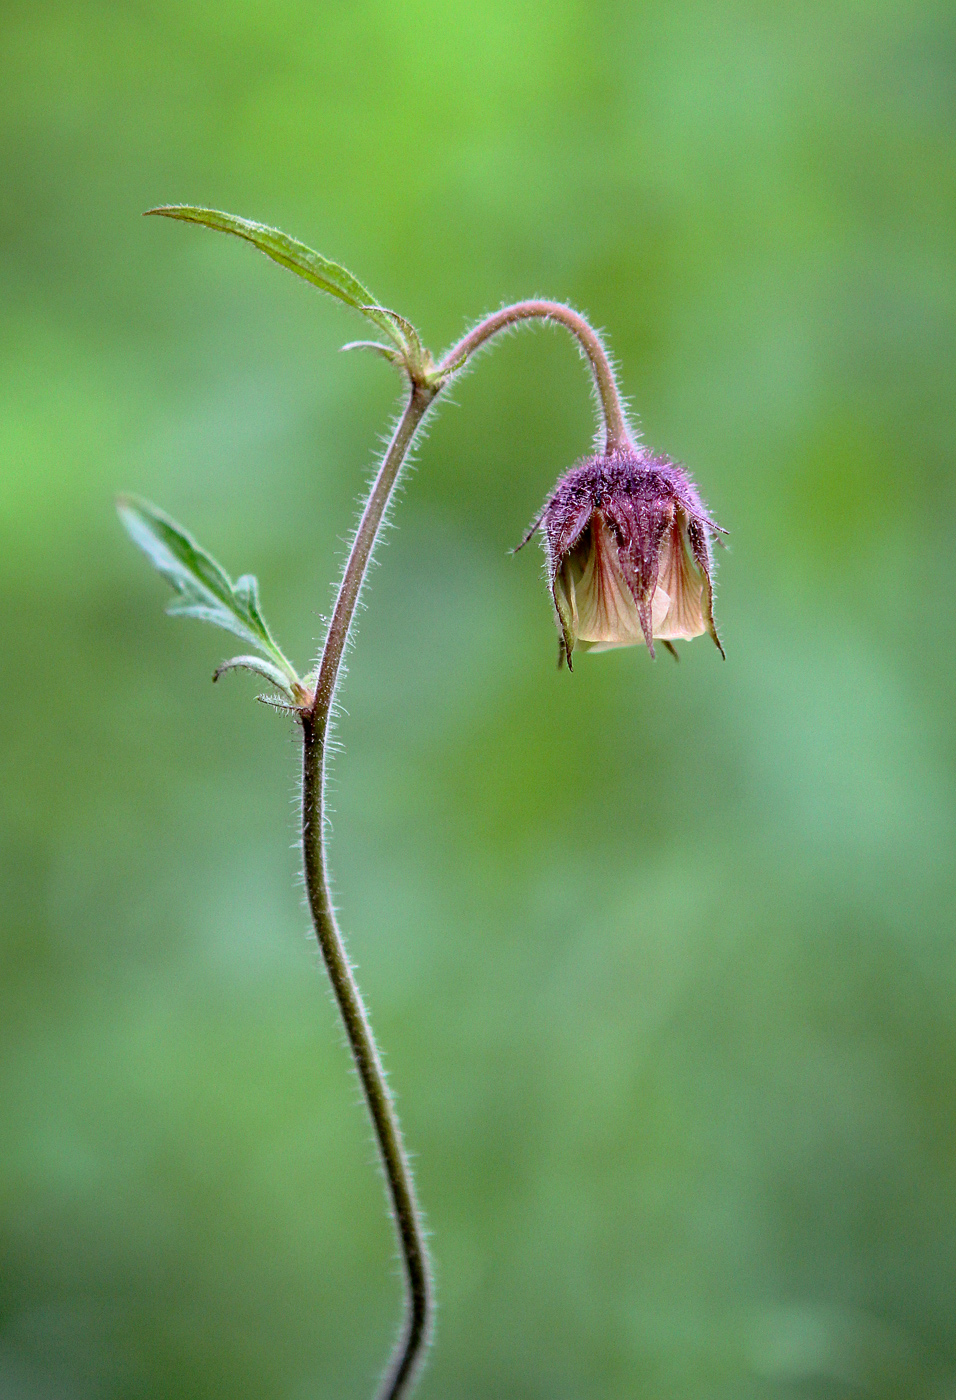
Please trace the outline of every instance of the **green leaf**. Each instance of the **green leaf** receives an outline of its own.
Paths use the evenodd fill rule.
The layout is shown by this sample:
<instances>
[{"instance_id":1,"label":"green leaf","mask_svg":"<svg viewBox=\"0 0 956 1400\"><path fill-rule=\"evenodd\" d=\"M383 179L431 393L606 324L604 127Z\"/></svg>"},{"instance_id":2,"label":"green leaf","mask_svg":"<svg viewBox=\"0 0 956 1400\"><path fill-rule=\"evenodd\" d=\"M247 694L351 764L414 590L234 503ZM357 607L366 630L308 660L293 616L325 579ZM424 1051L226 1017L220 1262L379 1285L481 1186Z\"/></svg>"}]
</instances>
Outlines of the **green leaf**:
<instances>
[{"instance_id":1,"label":"green leaf","mask_svg":"<svg viewBox=\"0 0 956 1400\"><path fill-rule=\"evenodd\" d=\"M340 347L341 351L349 351L357 349L364 349L376 352L397 366L401 366L403 362L403 357L396 349L373 341L352 341Z\"/></svg>"},{"instance_id":2,"label":"green leaf","mask_svg":"<svg viewBox=\"0 0 956 1400\"><path fill-rule=\"evenodd\" d=\"M163 206L145 211L149 215L157 215L199 224L212 229L232 234L249 242L275 261L363 314L395 343L403 353L409 348L402 333L403 319L378 306L372 294L346 269L278 230L219 211L190 206Z\"/></svg>"},{"instance_id":3,"label":"green leaf","mask_svg":"<svg viewBox=\"0 0 956 1400\"><path fill-rule=\"evenodd\" d=\"M463 352L458 358L447 364L443 363L435 368L434 378L436 381L440 379L444 383L460 370L468 361L469 356L467 352Z\"/></svg>"},{"instance_id":4,"label":"green leaf","mask_svg":"<svg viewBox=\"0 0 956 1400\"><path fill-rule=\"evenodd\" d=\"M413 324L398 313L381 306L366 306L360 309L367 313L381 314L388 318L404 337L406 346L416 364L421 363L424 353L423 347L417 331Z\"/></svg>"},{"instance_id":5,"label":"green leaf","mask_svg":"<svg viewBox=\"0 0 956 1400\"><path fill-rule=\"evenodd\" d=\"M255 656L241 655L230 659L220 665L213 674L213 682L218 681L221 675L236 669L243 669L260 675L277 688L294 705L302 702L303 694L297 695L289 680L278 667L266 660Z\"/></svg>"},{"instance_id":6,"label":"green leaf","mask_svg":"<svg viewBox=\"0 0 956 1400\"><path fill-rule=\"evenodd\" d=\"M296 673L277 645L261 613L256 578L245 574L234 584L222 568L181 525L149 502L135 497L121 497L117 503L118 513L130 537L143 551L157 570L173 587L178 595L166 608L171 615L190 616L212 623L235 634L265 654L284 677L283 688L299 684Z\"/></svg>"}]
</instances>

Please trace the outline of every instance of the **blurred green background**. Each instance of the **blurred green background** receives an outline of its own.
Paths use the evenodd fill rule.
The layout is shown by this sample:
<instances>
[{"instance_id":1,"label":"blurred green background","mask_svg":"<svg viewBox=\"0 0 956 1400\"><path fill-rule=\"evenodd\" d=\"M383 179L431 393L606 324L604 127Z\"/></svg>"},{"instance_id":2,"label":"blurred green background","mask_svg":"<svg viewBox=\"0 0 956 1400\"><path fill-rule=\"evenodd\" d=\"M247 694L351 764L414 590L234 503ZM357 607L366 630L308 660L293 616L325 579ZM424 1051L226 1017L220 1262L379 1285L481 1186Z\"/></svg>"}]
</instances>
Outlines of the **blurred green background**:
<instances>
[{"instance_id":1,"label":"blurred green background","mask_svg":"<svg viewBox=\"0 0 956 1400\"><path fill-rule=\"evenodd\" d=\"M566 337L531 329L497 346L435 419L372 579L345 690L332 792L338 900L402 1109L433 1236L442 1314L422 1400L641 1400L956 1395L956 1135L954 429L956 273L956 10L934 0L487 0L332 3L304 0L3 0L0 21L0 569L4 599L0 1035L0 1396L8 1400L368 1397L400 1315L397 1270L369 1136L302 909L295 847L296 733L240 676L209 685L229 638L162 614L167 591L121 533L111 502L121 488L150 496L190 526L233 574L255 570L276 635L303 667L315 651L359 497L398 391L383 362L336 352L363 324L236 241L138 216L157 202L203 203L278 225L347 265L443 348L477 315L521 295L570 299L606 330L648 442L688 464L730 538L717 599L728 662L705 639L654 665L636 649L581 659L572 678L555 670L556 637L536 550L507 556L555 478L590 446L588 377Z\"/></svg>"}]
</instances>

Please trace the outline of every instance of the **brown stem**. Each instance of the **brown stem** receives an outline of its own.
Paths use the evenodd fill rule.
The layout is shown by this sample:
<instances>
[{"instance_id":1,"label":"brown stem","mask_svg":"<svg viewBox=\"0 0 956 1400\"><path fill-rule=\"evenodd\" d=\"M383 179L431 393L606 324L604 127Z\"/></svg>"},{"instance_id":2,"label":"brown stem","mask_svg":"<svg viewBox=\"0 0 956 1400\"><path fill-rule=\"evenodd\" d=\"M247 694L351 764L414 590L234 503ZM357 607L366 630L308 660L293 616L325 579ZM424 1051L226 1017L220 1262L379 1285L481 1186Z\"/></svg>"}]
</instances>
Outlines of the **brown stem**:
<instances>
[{"instance_id":1,"label":"brown stem","mask_svg":"<svg viewBox=\"0 0 956 1400\"><path fill-rule=\"evenodd\" d=\"M492 337L510 326L529 319L546 319L562 325L575 335L589 361L603 417L606 454L633 447L612 366L599 336L584 318L563 304L542 300L527 300L506 307L484 319L449 351L439 366L440 370L451 371L466 360Z\"/></svg>"},{"instance_id":2,"label":"brown stem","mask_svg":"<svg viewBox=\"0 0 956 1400\"><path fill-rule=\"evenodd\" d=\"M314 927L370 1113L399 1240L406 1285L406 1318L379 1393L379 1400L396 1400L409 1394L430 1337L433 1307L428 1253L410 1165L378 1050L335 916L329 890L324 847L324 782L329 718L345 645L367 565L390 497L419 425L438 391L414 385L372 487L349 556L325 641L313 703L300 712L303 734L302 838L306 889Z\"/></svg>"},{"instance_id":3,"label":"brown stem","mask_svg":"<svg viewBox=\"0 0 956 1400\"><path fill-rule=\"evenodd\" d=\"M299 712L304 739L302 803L303 856L307 894L315 931L369 1109L400 1244L406 1282L406 1319L379 1393L379 1400L399 1400L410 1393L430 1337L433 1309L429 1261L413 1179L400 1128L368 1017L352 972L329 892L324 845L324 789L328 726L345 648L367 567L394 487L420 426L437 394L467 359L499 331L526 319L543 318L562 324L576 336L589 360L603 416L607 454L632 445L611 365L598 335L581 316L561 304L529 300L494 313L465 336L428 378L420 378L408 367L410 394L369 493L341 581L319 665L314 694Z\"/></svg>"},{"instance_id":4,"label":"brown stem","mask_svg":"<svg viewBox=\"0 0 956 1400\"><path fill-rule=\"evenodd\" d=\"M346 641L368 563L390 496L415 435L439 389L412 384L409 400L396 428L368 497L349 555L323 649L311 712L312 718L323 726L327 724Z\"/></svg>"},{"instance_id":5,"label":"brown stem","mask_svg":"<svg viewBox=\"0 0 956 1400\"><path fill-rule=\"evenodd\" d=\"M317 937L368 1106L382 1163L403 1259L407 1292L406 1319L379 1393L380 1400L396 1400L408 1392L428 1343L432 1314L432 1293L425 1235L401 1131L369 1020L352 971L330 898L324 856L323 825L323 790L326 723L302 714L304 744L302 805L303 821L303 856L308 900Z\"/></svg>"}]
</instances>

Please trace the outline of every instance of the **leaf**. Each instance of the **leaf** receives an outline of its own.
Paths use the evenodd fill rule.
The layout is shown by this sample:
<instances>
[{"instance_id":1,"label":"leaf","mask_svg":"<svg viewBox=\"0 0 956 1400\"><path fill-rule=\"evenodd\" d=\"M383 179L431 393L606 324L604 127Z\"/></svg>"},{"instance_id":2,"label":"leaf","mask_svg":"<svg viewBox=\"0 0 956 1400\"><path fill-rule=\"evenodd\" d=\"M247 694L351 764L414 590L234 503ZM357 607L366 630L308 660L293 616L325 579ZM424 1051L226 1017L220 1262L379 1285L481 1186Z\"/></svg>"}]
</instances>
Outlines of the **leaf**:
<instances>
[{"instance_id":1,"label":"leaf","mask_svg":"<svg viewBox=\"0 0 956 1400\"><path fill-rule=\"evenodd\" d=\"M241 669L253 672L261 676L279 689L294 705L300 703L303 697L297 696L289 680L278 667L266 660L255 656L241 655L230 659L220 665L213 674L214 683L224 674L230 670Z\"/></svg>"},{"instance_id":2,"label":"leaf","mask_svg":"<svg viewBox=\"0 0 956 1400\"><path fill-rule=\"evenodd\" d=\"M360 309L367 313L379 313L388 318L399 331L404 335L407 348L416 362L421 363L424 353L423 347L417 331L413 324L398 313L381 306L366 306Z\"/></svg>"},{"instance_id":3,"label":"leaf","mask_svg":"<svg viewBox=\"0 0 956 1400\"><path fill-rule=\"evenodd\" d=\"M378 353L395 365L401 366L403 362L402 355L394 348L372 341L352 341L340 347L341 351L349 351L357 349L367 349Z\"/></svg>"},{"instance_id":4,"label":"leaf","mask_svg":"<svg viewBox=\"0 0 956 1400\"><path fill-rule=\"evenodd\" d=\"M129 535L179 594L166 608L171 615L190 616L212 623L235 634L265 654L284 678L284 688L298 684L298 677L273 638L261 613L256 578L244 574L234 585L222 568L181 525L149 502L135 497L121 497L117 503L118 513Z\"/></svg>"},{"instance_id":5,"label":"leaf","mask_svg":"<svg viewBox=\"0 0 956 1400\"><path fill-rule=\"evenodd\" d=\"M467 363L469 356L466 350L454 360L447 364L443 362L436 368L436 377L440 377L444 381L450 378Z\"/></svg>"},{"instance_id":6,"label":"leaf","mask_svg":"<svg viewBox=\"0 0 956 1400\"><path fill-rule=\"evenodd\" d=\"M346 269L278 230L224 212L197 207L172 205L149 209L146 213L199 224L214 230L230 233L251 243L266 255L319 288L361 312L395 343L403 353L408 349L401 330L402 320L377 305L371 293Z\"/></svg>"}]
</instances>

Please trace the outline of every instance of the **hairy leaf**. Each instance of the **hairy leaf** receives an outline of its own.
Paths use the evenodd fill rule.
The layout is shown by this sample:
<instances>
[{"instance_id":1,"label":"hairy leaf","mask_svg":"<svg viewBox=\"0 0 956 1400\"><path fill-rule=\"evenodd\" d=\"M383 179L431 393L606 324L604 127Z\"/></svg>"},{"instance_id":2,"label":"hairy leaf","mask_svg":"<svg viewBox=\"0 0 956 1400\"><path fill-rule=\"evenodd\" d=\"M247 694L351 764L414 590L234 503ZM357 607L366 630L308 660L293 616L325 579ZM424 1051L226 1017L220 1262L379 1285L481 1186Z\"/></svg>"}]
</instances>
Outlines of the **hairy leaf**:
<instances>
[{"instance_id":1,"label":"hairy leaf","mask_svg":"<svg viewBox=\"0 0 956 1400\"><path fill-rule=\"evenodd\" d=\"M372 294L346 269L278 230L224 212L191 206L170 205L149 209L146 213L199 224L212 229L229 233L248 241L278 263L362 313L385 334L404 352L406 348L402 319L378 306Z\"/></svg>"},{"instance_id":2,"label":"hairy leaf","mask_svg":"<svg viewBox=\"0 0 956 1400\"><path fill-rule=\"evenodd\" d=\"M343 351L349 351L357 349L364 349L373 351L388 359L390 363L401 366L402 362L402 356L395 348L384 345L378 342L361 340L349 342L339 348Z\"/></svg>"},{"instance_id":3,"label":"hairy leaf","mask_svg":"<svg viewBox=\"0 0 956 1400\"><path fill-rule=\"evenodd\" d=\"M214 558L179 524L151 503L135 497L121 497L117 503L118 513L129 535L179 595L166 608L170 614L194 617L214 624L237 635L265 654L284 678L284 689L298 680L296 673L275 642L261 613L256 578L244 574L234 584Z\"/></svg>"},{"instance_id":4,"label":"hairy leaf","mask_svg":"<svg viewBox=\"0 0 956 1400\"><path fill-rule=\"evenodd\" d=\"M240 669L256 673L274 685L294 704L302 699L301 695L297 695L288 677L276 666L263 658L247 655L242 655L230 659L222 663L216 670L213 676L213 682L217 681L224 674L231 670Z\"/></svg>"},{"instance_id":5,"label":"hairy leaf","mask_svg":"<svg viewBox=\"0 0 956 1400\"><path fill-rule=\"evenodd\" d=\"M388 318L403 335L408 349L416 362L420 363L424 353L422 344L417 331L413 324L398 313L382 306L367 306L362 308L363 312L381 314Z\"/></svg>"}]
</instances>

